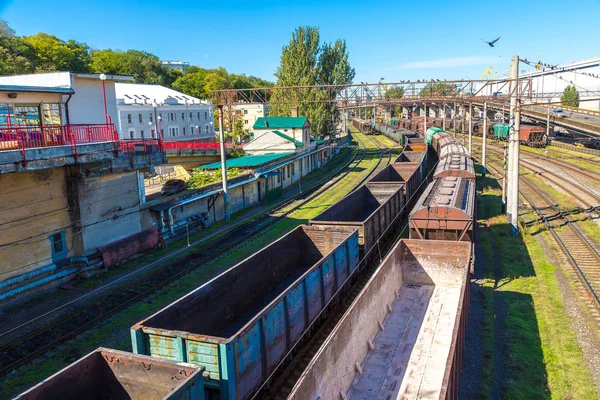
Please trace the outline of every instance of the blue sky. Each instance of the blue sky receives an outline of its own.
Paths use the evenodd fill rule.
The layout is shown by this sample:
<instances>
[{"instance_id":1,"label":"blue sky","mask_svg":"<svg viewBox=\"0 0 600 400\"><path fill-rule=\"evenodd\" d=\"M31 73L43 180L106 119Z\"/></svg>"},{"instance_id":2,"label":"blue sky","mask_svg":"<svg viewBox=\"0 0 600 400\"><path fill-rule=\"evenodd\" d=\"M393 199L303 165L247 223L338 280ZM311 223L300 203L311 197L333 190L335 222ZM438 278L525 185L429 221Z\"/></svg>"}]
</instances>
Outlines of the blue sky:
<instances>
[{"instance_id":1,"label":"blue sky","mask_svg":"<svg viewBox=\"0 0 600 400\"><path fill-rule=\"evenodd\" d=\"M0 0L0 18L6 20L19 35L30 35L42 31L64 38L85 42L93 48L133 49L146 50L164 59L182 60L207 68L222 66L231 72L251 74L271 80L279 61L282 46L288 42L294 28L300 25L320 26L322 40L346 39L350 54L350 61L357 71L355 81L377 81L382 77L389 82L398 80L440 78L478 78L486 67L493 65L500 74L506 74L512 55L555 64L592 58L600 54L600 23L600 0L544 1L541 8L538 1L515 1L409 2L380 0L376 2L359 0L337 1L318 0L280 1L173 1L138 0L122 1L74 1ZM495 48L488 47L481 39L491 40L499 36L500 40Z\"/></svg>"}]
</instances>

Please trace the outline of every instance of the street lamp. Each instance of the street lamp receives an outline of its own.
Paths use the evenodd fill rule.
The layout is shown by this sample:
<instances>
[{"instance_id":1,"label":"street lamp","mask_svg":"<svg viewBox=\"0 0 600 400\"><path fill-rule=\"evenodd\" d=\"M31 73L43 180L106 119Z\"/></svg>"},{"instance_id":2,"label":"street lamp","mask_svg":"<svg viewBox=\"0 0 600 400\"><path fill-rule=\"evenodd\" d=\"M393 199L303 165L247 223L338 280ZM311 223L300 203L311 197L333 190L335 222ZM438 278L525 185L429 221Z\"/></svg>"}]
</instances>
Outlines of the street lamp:
<instances>
[{"instance_id":1,"label":"street lamp","mask_svg":"<svg viewBox=\"0 0 600 400\"><path fill-rule=\"evenodd\" d=\"M208 122L210 123L210 134L212 135L214 143L215 141L216 143L216 139L214 131L214 125L213 121Z\"/></svg>"},{"instance_id":2,"label":"street lamp","mask_svg":"<svg viewBox=\"0 0 600 400\"><path fill-rule=\"evenodd\" d=\"M199 141L199 126L197 125L195 126L196 132L197 141Z\"/></svg>"},{"instance_id":3,"label":"street lamp","mask_svg":"<svg viewBox=\"0 0 600 400\"><path fill-rule=\"evenodd\" d=\"M103 98L104 110L105 120L105 124L108 125L107 103L106 97L105 82L107 78L107 76L103 73L99 75L99 77L102 83Z\"/></svg>"}]
</instances>

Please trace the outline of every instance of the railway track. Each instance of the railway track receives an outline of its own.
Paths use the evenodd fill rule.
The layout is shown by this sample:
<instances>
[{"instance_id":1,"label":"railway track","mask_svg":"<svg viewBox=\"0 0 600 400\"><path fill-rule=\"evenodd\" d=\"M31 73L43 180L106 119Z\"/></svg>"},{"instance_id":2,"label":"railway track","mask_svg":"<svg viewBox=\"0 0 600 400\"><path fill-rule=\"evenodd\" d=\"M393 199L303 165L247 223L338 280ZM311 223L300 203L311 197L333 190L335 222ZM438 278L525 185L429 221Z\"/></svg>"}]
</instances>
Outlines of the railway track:
<instances>
[{"instance_id":1,"label":"railway track","mask_svg":"<svg viewBox=\"0 0 600 400\"><path fill-rule=\"evenodd\" d=\"M528 179L520 176L520 194L530 206L539 218L524 223L530 226L541 221L551 234L567 261L572 267L567 271L575 284L576 289L588 306L594 320L600 325L600 268L600 250L582 233L573 219L553 202L550 196ZM501 177L501 164L495 160L491 164L500 166L492 169Z\"/></svg>"},{"instance_id":2,"label":"railway track","mask_svg":"<svg viewBox=\"0 0 600 400\"><path fill-rule=\"evenodd\" d=\"M267 229L283 218L291 214L303 205L339 184L351 172L357 169L363 162L371 150L367 148L364 141L357 134L356 138L359 143L359 150L349 162L333 174L338 176L321 187L317 185L296 198L285 202L257 221L254 220L240 226L227 234L228 240L208 244L181 259L157 269L138 280L132 280L102 295L92 303L81 306L74 306L70 312L46 325L37 328L32 331L22 333L10 331L0 337L11 335L11 339L0 347L0 377L5 375L70 339L104 321L124 309L140 301L226 252L233 250L251 239L264 234ZM358 187L380 166L383 156L380 149L379 159L373 170L357 183L352 190Z\"/></svg>"}]
</instances>

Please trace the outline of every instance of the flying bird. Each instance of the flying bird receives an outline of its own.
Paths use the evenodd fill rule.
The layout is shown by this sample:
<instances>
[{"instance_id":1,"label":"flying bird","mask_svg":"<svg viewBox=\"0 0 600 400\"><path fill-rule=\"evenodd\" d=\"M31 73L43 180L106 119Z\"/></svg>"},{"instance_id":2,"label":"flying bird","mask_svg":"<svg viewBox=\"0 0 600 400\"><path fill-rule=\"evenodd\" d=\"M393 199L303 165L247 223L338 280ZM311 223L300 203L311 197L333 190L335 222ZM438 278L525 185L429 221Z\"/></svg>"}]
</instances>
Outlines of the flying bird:
<instances>
[{"instance_id":1,"label":"flying bird","mask_svg":"<svg viewBox=\"0 0 600 400\"><path fill-rule=\"evenodd\" d=\"M481 40L488 44L490 47L494 47L494 45L500 38L499 36L498 38L490 42L487 41L482 39Z\"/></svg>"}]
</instances>

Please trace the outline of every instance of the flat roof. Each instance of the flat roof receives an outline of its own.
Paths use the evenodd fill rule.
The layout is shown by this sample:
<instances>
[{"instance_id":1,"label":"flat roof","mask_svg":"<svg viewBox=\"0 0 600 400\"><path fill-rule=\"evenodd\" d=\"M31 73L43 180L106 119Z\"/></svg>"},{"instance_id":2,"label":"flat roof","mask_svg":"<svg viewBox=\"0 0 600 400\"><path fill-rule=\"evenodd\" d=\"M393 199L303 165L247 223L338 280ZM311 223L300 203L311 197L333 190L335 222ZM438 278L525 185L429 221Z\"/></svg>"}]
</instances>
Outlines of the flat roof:
<instances>
[{"instance_id":1,"label":"flat roof","mask_svg":"<svg viewBox=\"0 0 600 400\"><path fill-rule=\"evenodd\" d=\"M288 152L284 153L272 153L261 155L245 156L237 158L232 158L227 160L227 168L255 168L260 166L271 162L288 156L294 154L293 152ZM198 167L196 170L218 169L221 168L221 162L217 162Z\"/></svg>"},{"instance_id":2,"label":"flat roof","mask_svg":"<svg viewBox=\"0 0 600 400\"><path fill-rule=\"evenodd\" d=\"M68 94L73 94L75 93L73 89L69 87L51 87L35 86L13 85L0 85L0 92L17 92L40 93L45 93Z\"/></svg>"}]
</instances>

